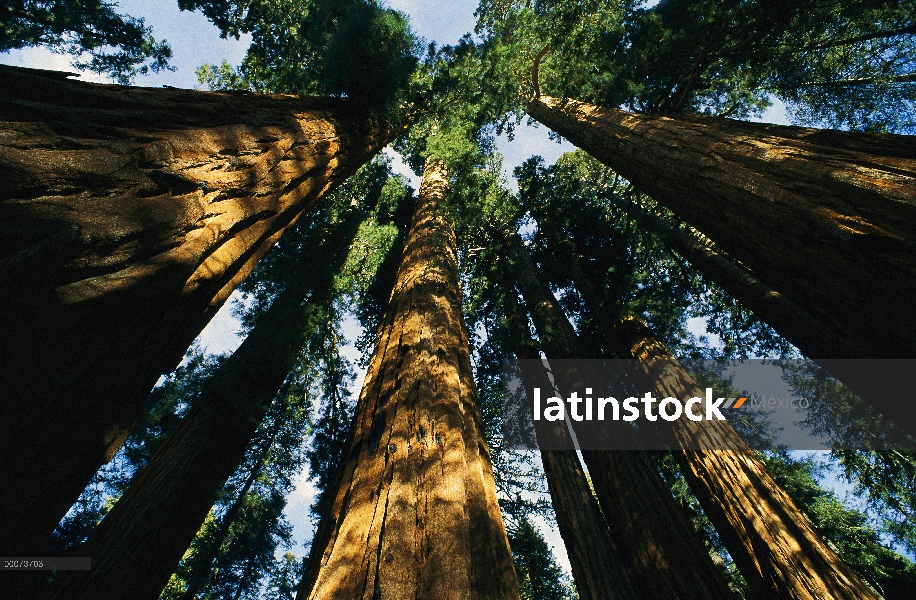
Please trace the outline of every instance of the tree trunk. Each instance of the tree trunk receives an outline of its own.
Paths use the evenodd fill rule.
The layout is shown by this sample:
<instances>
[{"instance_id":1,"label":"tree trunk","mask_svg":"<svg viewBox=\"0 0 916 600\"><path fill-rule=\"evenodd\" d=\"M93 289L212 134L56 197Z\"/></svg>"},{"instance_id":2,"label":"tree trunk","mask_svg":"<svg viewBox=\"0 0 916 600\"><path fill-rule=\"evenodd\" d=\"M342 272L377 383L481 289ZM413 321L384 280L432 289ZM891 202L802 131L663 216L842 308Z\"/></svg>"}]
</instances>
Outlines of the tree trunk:
<instances>
[{"instance_id":1,"label":"tree trunk","mask_svg":"<svg viewBox=\"0 0 916 600\"><path fill-rule=\"evenodd\" d=\"M853 573L814 531L809 521L771 477L762 464L726 421L694 421L684 418L673 422L660 421L663 427L670 427L675 445L683 448L673 452L687 481L751 589L754 599L876 599L880 597ZM625 357L639 360L646 386L659 398L672 397L678 398L701 397L705 394L646 326L634 319L628 319L616 327L613 333ZM704 436L715 438L726 450L696 450L696 441Z\"/></svg>"},{"instance_id":2,"label":"tree trunk","mask_svg":"<svg viewBox=\"0 0 916 600\"><path fill-rule=\"evenodd\" d=\"M324 243L328 251L303 261L303 266L320 265L313 278L285 289L259 319L246 340L206 384L199 400L148 463L131 481L129 487L78 552L94 557L92 571L63 571L52 584L50 598L113 600L127 596L138 600L158 598L226 482L244 458L245 452L279 389L293 367L321 314L332 299L332 279L345 258L350 243L358 228L362 216L354 211ZM303 302L310 288L312 294Z\"/></svg>"},{"instance_id":3,"label":"tree trunk","mask_svg":"<svg viewBox=\"0 0 916 600\"><path fill-rule=\"evenodd\" d=\"M716 567L681 508L677 505L654 466L649 455L641 451L582 450L600 504L622 556L626 561L640 598L667 599L718 598L733 599L734 595L727 587L721 569ZM529 308L543 348L549 359L579 358L576 351L577 335L556 300L539 279L533 263L520 237L514 233L509 236L510 253L516 265L516 272L526 304ZM580 381L573 381L581 373L572 373L565 369L556 369L554 373L562 390L583 389ZM627 435L627 426L621 425L615 429L615 435Z\"/></svg>"},{"instance_id":4,"label":"tree trunk","mask_svg":"<svg viewBox=\"0 0 916 600\"><path fill-rule=\"evenodd\" d=\"M0 171L4 172L0 203L0 331L4 331L0 362L5 365L0 387L0 527L5 533L0 554L19 555L37 552L101 464L114 455L137 418L143 402L159 375L174 368L191 342L268 249L299 216L382 148L395 132L345 100L99 85L68 81L63 74L0 66Z\"/></svg>"},{"instance_id":5,"label":"tree trunk","mask_svg":"<svg viewBox=\"0 0 916 600\"><path fill-rule=\"evenodd\" d=\"M846 343L836 347L818 342L813 333L804 344L816 359L871 358L916 359L916 342L910 332L916 328L916 141L910 136L858 133L750 123L696 115L648 116L571 101L564 105L559 100L543 96L529 104L529 114L621 174L709 238L729 256L752 271L753 276L797 306ZM863 391L871 380L893 378L913 363L895 363L884 369L878 360L867 366L878 371L839 373L835 375L876 405L887 417L911 432L916 431L916 413L894 393ZM798 327L772 312L760 315L787 338L798 339ZM907 389L907 381L900 381L896 388Z\"/></svg>"},{"instance_id":6,"label":"tree trunk","mask_svg":"<svg viewBox=\"0 0 916 600\"><path fill-rule=\"evenodd\" d=\"M309 598L398 599L518 598L519 589L499 508L472 375L467 335L463 325L455 235L446 204L447 173L443 164L428 158L418 201L395 286L357 407L352 442L331 512L333 535L320 553L322 564Z\"/></svg>"},{"instance_id":7,"label":"tree trunk","mask_svg":"<svg viewBox=\"0 0 916 600\"><path fill-rule=\"evenodd\" d=\"M188 586L181 596L179 600L193 600L202 586L206 584L213 569L213 563L219 557L219 553L233 523L241 510L249 491L262 472L268 454L285 421L286 415L285 407L281 416L274 422L269 435L262 445L256 462L249 474L243 486L238 493L234 502L224 514L219 526L213 537L202 551L205 553L206 559L202 561L199 572L189 573L187 578ZM280 390L278 400L282 402L284 407L288 404L289 381Z\"/></svg>"},{"instance_id":8,"label":"tree trunk","mask_svg":"<svg viewBox=\"0 0 916 600\"><path fill-rule=\"evenodd\" d=\"M660 235L667 245L685 259L706 277L717 284L726 292L764 321L772 325L779 324L779 333L808 357L855 356L862 353L862 349L839 332L802 310L802 308L761 281L747 268L735 262L712 245L654 215L638 204L629 203L626 207L639 224Z\"/></svg>"},{"instance_id":9,"label":"tree trunk","mask_svg":"<svg viewBox=\"0 0 916 600\"><path fill-rule=\"evenodd\" d=\"M635 598L637 594L621 556L622 548L615 547L606 522L596 501L581 465L565 421L551 422L540 420L535 423L535 434L539 445L543 468L556 518L558 528L566 548L579 597L584 600ZM515 296L515 287L507 288L506 309L512 350L516 357L527 362L520 364L522 379L527 390L538 386L552 395L553 386L545 369L540 362L540 355L528 329L527 317Z\"/></svg>"}]
</instances>

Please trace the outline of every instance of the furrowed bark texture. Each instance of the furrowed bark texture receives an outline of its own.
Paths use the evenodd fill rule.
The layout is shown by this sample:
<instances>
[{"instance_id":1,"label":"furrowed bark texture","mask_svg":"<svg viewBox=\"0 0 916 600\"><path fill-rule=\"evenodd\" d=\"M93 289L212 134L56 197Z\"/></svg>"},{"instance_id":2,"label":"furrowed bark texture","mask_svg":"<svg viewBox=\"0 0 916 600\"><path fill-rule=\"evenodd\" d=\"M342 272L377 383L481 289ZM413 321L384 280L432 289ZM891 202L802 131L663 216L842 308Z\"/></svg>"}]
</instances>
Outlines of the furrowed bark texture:
<instances>
[{"instance_id":1,"label":"furrowed bark texture","mask_svg":"<svg viewBox=\"0 0 916 600\"><path fill-rule=\"evenodd\" d=\"M788 496L772 479L765 468L727 422L717 420L696 422L683 418L663 425L670 427L675 448L683 448L673 452L687 481L751 589L754 599L875 599L879 598L827 545L813 529L809 521ZM678 398L703 397L704 393L647 327L634 319L628 319L614 329L617 341L630 357L639 360L647 386L657 398L673 397ZM727 450L695 450L698 444Z\"/></svg>"},{"instance_id":2,"label":"furrowed bark texture","mask_svg":"<svg viewBox=\"0 0 916 600\"><path fill-rule=\"evenodd\" d=\"M598 500L636 591L632 597L660 599L683 598L735 598L726 585L721 569L717 568L681 509L674 500L647 454L642 451L582 450ZM516 262L520 288L548 359L576 359L577 335L556 300L542 284L520 237L514 234L509 238L510 252ZM558 368L555 372L561 391L584 390L582 374ZM615 435L628 435L624 425L615 431Z\"/></svg>"},{"instance_id":3,"label":"furrowed bark texture","mask_svg":"<svg viewBox=\"0 0 916 600\"><path fill-rule=\"evenodd\" d=\"M778 331L790 339L801 339L814 359L859 358L916 358L916 342L910 332L916 329L916 148L913 136L857 133L749 123L689 114L665 117L634 114L575 101L565 103L543 96L529 104L529 114L615 170L701 232L763 282L847 342L835 348L774 313L760 314ZM877 394L868 397L892 420L913 432L916 422L908 403L884 400ZM864 383L861 375L843 380L855 389Z\"/></svg>"},{"instance_id":4,"label":"furrowed bark texture","mask_svg":"<svg viewBox=\"0 0 916 600\"><path fill-rule=\"evenodd\" d=\"M225 483L241 463L256 431L310 336L332 298L332 283L361 220L356 212L324 242L331 247L313 279L287 288L277 297L236 352L225 363L206 384L200 398L144 468L131 481L129 487L78 552L93 558L91 571L63 571L53 582L49 597L55 599L114 600L127 597L138 600L158 598L180 560L204 522ZM305 300L310 288L313 293Z\"/></svg>"},{"instance_id":5,"label":"furrowed bark texture","mask_svg":"<svg viewBox=\"0 0 916 600\"><path fill-rule=\"evenodd\" d=\"M174 368L191 342L263 255L300 214L369 159L393 136L390 130L362 114L358 107L341 100L98 85L65 80L61 74L0 66L0 288L0 331L4 331L0 357L5 366L0 388L0 527L5 533L0 548L10 556L38 550L99 467L117 451L137 417L143 401L159 375Z\"/></svg>"},{"instance_id":6,"label":"furrowed bark texture","mask_svg":"<svg viewBox=\"0 0 916 600\"><path fill-rule=\"evenodd\" d=\"M564 421L550 422L540 420L535 423L535 434L539 447L564 448L564 450L540 450L543 469L560 533L567 551L576 588L582 600L628 598L636 597L635 590L619 566L623 563L611 537L606 523L577 456L572 438ZM553 387L546 370L540 362L540 355L528 329L527 319L512 287L508 290L511 295L506 302L513 352L518 359L539 361L520 365L522 379L527 390L537 387L552 396Z\"/></svg>"},{"instance_id":7,"label":"furrowed bark texture","mask_svg":"<svg viewBox=\"0 0 916 600\"><path fill-rule=\"evenodd\" d=\"M429 159L425 169L417 208L407 239L394 290L367 373L357 410L352 443L331 514L335 529L324 550L321 568L308 598L362 598L366 600L518 598L518 585L499 508L472 375L467 337L462 320L455 235L446 204L447 175L443 164Z\"/></svg>"}]
</instances>

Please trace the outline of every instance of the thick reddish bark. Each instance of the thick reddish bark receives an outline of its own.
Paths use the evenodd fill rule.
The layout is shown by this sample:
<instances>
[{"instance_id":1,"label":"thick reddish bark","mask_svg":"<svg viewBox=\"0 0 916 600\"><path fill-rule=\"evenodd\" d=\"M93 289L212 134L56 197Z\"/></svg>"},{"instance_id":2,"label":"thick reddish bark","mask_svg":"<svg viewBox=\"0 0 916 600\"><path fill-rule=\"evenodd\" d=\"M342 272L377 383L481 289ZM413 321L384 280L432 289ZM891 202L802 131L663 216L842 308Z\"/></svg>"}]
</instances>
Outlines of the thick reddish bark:
<instances>
[{"instance_id":1,"label":"thick reddish bark","mask_svg":"<svg viewBox=\"0 0 916 600\"><path fill-rule=\"evenodd\" d=\"M34 552L102 464L116 452L138 415L142 402L159 375L172 369L195 337L261 257L300 214L365 162L392 138L392 132L343 100L96 85L66 80L61 74L0 67L0 168L4 178L0 198L0 329L4 332L0 360L5 366L0 388L0 528L6 533L0 546L8 556Z\"/></svg>"},{"instance_id":2,"label":"thick reddish bark","mask_svg":"<svg viewBox=\"0 0 916 600\"><path fill-rule=\"evenodd\" d=\"M859 133L749 123L696 115L648 116L571 101L565 104L553 98L543 97L528 104L531 115L614 169L709 238L734 261L741 263L754 277L818 322L819 328L809 331L774 310L759 315L815 359L860 358L916 358L916 340L910 333L916 326L916 144L914 137ZM898 394L870 393L868 399L900 426L916 431L916 419L910 405L897 399ZM867 375L836 372L836 376L865 396ZM818 339L817 330L832 331L843 343L836 346ZM882 378L892 377L899 364L880 372Z\"/></svg>"},{"instance_id":3,"label":"thick reddish bark","mask_svg":"<svg viewBox=\"0 0 916 600\"><path fill-rule=\"evenodd\" d=\"M878 599L877 595L835 554L813 529L809 521L788 496L772 479L761 462L726 421L694 421L684 418L673 422L665 422L661 425L670 428L671 439L677 449L674 454L688 483L715 527L756 598L765 599ZM638 360L647 387L659 398L673 397L678 398L701 397L704 393L649 329L635 319L628 319L615 328L613 334L624 356ZM715 439L710 444L723 450L695 450L698 443L709 446L701 440Z\"/></svg>"},{"instance_id":4,"label":"thick reddish bark","mask_svg":"<svg viewBox=\"0 0 916 600\"><path fill-rule=\"evenodd\" d=\"M574 444L565 422L548 422L540 420L535 423L535 435L539 446L542 465L555 514L557 525L567 551L577 592L582 600L621 598L635 598L637 594L620 554L621 549L615 547L604 516L594 496L576 453ZM507 290L506 309L512 350L516 357L527 362L520 364L522 380L526 389L552 390L553 387L528 328L527 317L519 303L513 286Z\"/></svg>"},{"instance_id":5,"label":"thick reddish bark","mask_svg":"<svg viewBox=\"0 0 916 600\"><path fill-rule=\"evenodd\" d=\"M308 598L418 599L519 598L518 585L499 508L472 375L467 337L462 318L455 234L446 209L446 171L442 164L428 159L416 208L390 303L381 326L356 413L353 437L332 509L333 531L320 553L324 560Z\"/></svg>"},{"instance_id":6,"label":"thick reddish bark","mask_svg":"<svg viewBox=\"0 0 916 600\"><path fill-rule=\"evenodd\" d=\"M238 467L272 401L297 360L316 323L324 322L326 308L332 297L332 283L361 220L355 211L345 224L325 241L329 251L316 254L324 263L318 269L308 260L303 265L316 270L314 278L304 279L280 293L239 348L206 384L197 402L148 463L131 481L127 490L78 552L94 557L92 571L63 571L51 586L50 598L113 600L125 597L156 600L199 530L228 478Z\"/></svg>"},{"instance_id":7,"label":"thick reddish bark","mask_svg":"<svg viewBox=\"0 0 916 600\"><path fill-rule=\"evenodd\" d=\"M647 454L642 451L582 450L583 456L615 543L626 563L639 597L657 599L734 598L724 581L723 572L714 563L697 536L683 511L675 502ZM513 233L509 238L510 254L514 260L520 289L530 312L542 346L549 359L577 359L577 335L556 300L542 283L520 237ZM561 390L583 390L584 373L560 369L553 371ZM627 426L614 429L614 436L628 436Z\"/></svg>"}]
</instances>

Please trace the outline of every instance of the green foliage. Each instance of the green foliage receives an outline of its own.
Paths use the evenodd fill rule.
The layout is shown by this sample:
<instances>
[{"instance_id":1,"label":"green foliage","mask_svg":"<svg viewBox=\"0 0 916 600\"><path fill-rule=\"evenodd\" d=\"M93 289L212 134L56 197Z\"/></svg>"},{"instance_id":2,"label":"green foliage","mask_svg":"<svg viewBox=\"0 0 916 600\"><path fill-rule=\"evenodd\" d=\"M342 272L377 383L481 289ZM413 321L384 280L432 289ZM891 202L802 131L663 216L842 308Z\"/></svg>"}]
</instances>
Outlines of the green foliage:
<instances>
[{"instance_id":1,"label":"green foliage","mask_svg":"<svg viewBox=\"0 0 916 600\"><path fill-rule=\"evenodd\" d=\"M35 46L45 46L55 52L73 56L73 67L107 75L122 84L128 84L137 75L174 69L167 64L173 53L166 41L158 42L151 36L151 28L145 26L144 20L116 13L117 4L98 0L20 0L6 3L0 10L0 52Z\"/></svg>"},{"instance_id":2,"label":"green foliage","mask_svg":"<svg viewBox=\"0 0 916 600\"><path fill-rule=\"evenodd\" d=\"M888 600L910 598L916 586L916 565L883 544L878 533L871 524L867 515L843 505L833 492L823 489L816 481L825 468L811 457L803 459L794 459L786 453L773 453L763 460L774 479L800 507L819 533L826 539L844 562Z\"/></svg>"},{"instance_id":3,"label":"green foliage","mask_svg":"<svg viewBox=\"0 0 916 600\"><path fill-rule=\"evenodd\" d=\"M855 485L855 493L866 500L868 506L877 516L882 531L910 552L916 552L916 453L913 439L882 418L880 413L842 385L814 363L808 362L802 364L784 364L784 378L792 387L795 394L809 400L809 412L801 425L810 429L812 434L825 437L831 443L831 457L841 465L844 478Z\"/></svg>"},{"instance_id":4,"label":"green foliage","mask_svg":"<svg viewBox=\"0 0 916 600\"><path fill-rule=\"evenodd\" d=\"M294 488L294 479L305 461L303 441L309 430L309 404L300 379L292 376L287 385L277 396L247 452L243 462L221 492L219 499L170 580L161 597L166 600L200 596L208 599L259 598L263 588L270 584L272 570L283 568L286 559L275 559L277 547L290 549L292 545L292 528L283 515L287 496Z\"/></svg>"},{"instance_id":5,"label":"green foliage","mask_svg":"<svg viewBox=\"0 0 916 600\"><path fill-rule=\"evenodd\" d=\"M798 123L845 129L913 134L916 129L916 3L911 0L857 0L853 1L818 3L816 9L799 13L773 53L764 84L786 102Z\"/></svg>"},{"instance_id":6,"label":"green foliage","mask_svg":"<svg viewBox=\"0 0 916 600\"><path fill-rule=\"evenodd\" d=\"M258 91L310 95L327 95L348 97L373 110L388 112L397 111L406 99L410 82L418 63L419 45L404 14L385 7L373 0L181 0L178 5L184 10L200 9L220 30L223 37L251 34L252 42L240 67L206 65L197 74L203 83L213 83L217 87L241 87Z\"/></svg>"},{"instance_id":7,"label":"green foliage","mask_svg":"<svg viewBox=\"0 0 916 600\"><path fill-rule=\"evenodd\" d=\"M512 550L522 598L524 600L572 600L578 597L572 587L572 583L559 567L547 542L535 528L527 518L519 523L517 528L509 534L510 544Z\"/></svg>"},{"instance_id":8,"label":"green foliage","mask_svg":"<svg viewBox=\"0 0 916 600\"><path fill-rule=\"evenodd\" d=\"M844 128L907 133L913 131L916 88L914 53L916 3L911 0L867 0L818 2L758 0L662 0L649 9L637 1L569 3L562 0L541 0L534 2L494 2L483 0L478 10L478 32L484 36L490 77L499 83L488 84L508 97L513 89L520 100L533 95L533 68L539 59L541 92L555 96L572 97L606 106L623 106L642 113L697 112L743 119L761 113L773 94L788 103L798 123ZM505 109L523 113L524 105L506 98Z\"/></svg>"},{"instance_id":9,"label":"green foliage","mask_svg":"<svg viewBox=\"0 0 916 600\"><path fill-rule=\"evenodd\" d=\"M267 586L261 598L263 600L293 600L296 596L299 584L304 574L303 562L290 552L286 552L276 563L271 570Z\"/></svg>"},{"instance_id":10,"label":"green foliage","mask_svg":"<svg viewBox=\"0 0 916 600\"><path fill-rule=\"evenodd\" d=\"M258 89L258 85L254 82L248 80L243 72L233 67L224 59L220 65L203 64L196 71L197 80L209 90L241 90Z\"/></svg>"}]
</instances>

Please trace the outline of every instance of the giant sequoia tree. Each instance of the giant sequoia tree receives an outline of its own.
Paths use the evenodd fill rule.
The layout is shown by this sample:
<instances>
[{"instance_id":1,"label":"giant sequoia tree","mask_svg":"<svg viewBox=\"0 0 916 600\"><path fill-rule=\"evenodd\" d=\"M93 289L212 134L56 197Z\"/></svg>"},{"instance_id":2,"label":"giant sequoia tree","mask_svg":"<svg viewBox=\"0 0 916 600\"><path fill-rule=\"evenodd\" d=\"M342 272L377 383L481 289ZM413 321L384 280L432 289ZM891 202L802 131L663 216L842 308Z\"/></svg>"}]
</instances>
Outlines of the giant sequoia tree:
<instances>
[{"instance_id":1,"label":"giant sequoia tree","mask_svg":"<svg viewBox=\"0 0 916 600\"><path fill-rule=\"evenodd\" d=\"M878 0L862 0L854 10L833 3L772 5L766 2L683 2L671 0L647 10L630 3L601 7L593 16L587 7L547 1L535 7L484 3L480 20L494 58L514 51L516 61L494 60L493 71L514 82L530 101L514 105L595 156L709 238L757 279L791 302L819 326L814 330L764 310L759 315L812 358L914 358L914 345L900 329L899 297L911 297L916 281L911 251L914 243L914 146L910 137L807 130L734 122L721 116L750 116L768 104L767 93L806 97L814 112L838 105L876 117L880 109L856 104L850 96L825 92L816 100L804 90L831 88L850 73L874 73L857 84L877 95L878 80L895 82L912 100L900 108L910 116L915 89L912 82L913 9ZM886 417L911 430L916 426L906 405L881 399L901 393L906 384L887 390L867 390L868 381L893 379L895 368L876 362L869 373L852 372L835 363L836 375L878 405ZM813 51L826 53L817 68L799 57ZM824 340L814 332L819 328L839 333ZM761 62L772 54L780 58L771 64ZM706 113L717 118L688 115L684 112ZM626 105L632 113L609 107ZM792 27L804 27L802 36Z\"/></svg>"},{"instance_id":2,"label":"giant sequoia tree","mask_svg":"<svg viewBox=\"0 0 916 600\"><path fill-rule=\"evenodd\" d=\"M426 162L419 197L388 309L379 331L355 417L353 436L331 514L335 524L331 535L315 540L323 546L316 555L322 563L312 589L300 589L300 597L317 598L339 595L364 598L380 597L455 598L474 597L517 598L518 586L499 509L478 407L461 310L455 237L448 206L448 171L442 161L430 156Z\"/></svg>"},{"instance_id":3,"label":"giant sequoia tree","mask_svg":"<svg viewBox=\"0 0 916 600\"><path fill-rule=\"evenodd\" d=\"M391 138L395 131L349 101L102 86L69 81L61 77L3 67L3 126L7 134L0 153L6 173L2 204L3 280L9 291L3 298L3 362L9 366L3 381L3 515L9 548L35 548L24 540L46 538L99 466L114 455L138 416L143 399L159 375L172 369L196 336L263 255L304 210L354 172Z\"/></svg>"},{"instance_id":4,"label":"giant sequoia tree","mask_svg":"<svg viewBox=\"0 0 916 600\"><path fill-rule=\"evenodd\" d=\"M399 13L355 0L346 5L355 16L345 21L322 19L310 29L331 40L311 51L338 58L335 69L303 70L295 81L273 79L262 88L287 93L317 92L349 98L297 98L101 86L68 81L65 76L5 68L0 117L6 134L0 155L8 179L3 193L2 280L17 292L3 296L3 359L10 368L2 384L4 498L10 548L36 548L26 539L44 540L101 464L114 455L138 416L143 399L159 376L175 367L187 347L268 249L315 202L349 176L400 132L399 101L415 62L413 37ZM269 16L249 19L246 31L256 34L274 28ZM280 40L285 51L301 50L309 44L296 36ZM363 59L375 53L384 63L365 75ZM22 511L32 493L42 504ZM387 80L383 89L372 85L375 76ZM258 72L258 81L267 81L270 68ZM356 51L348 43L361 38Z\"/></svg>"},{"instance_id":5,"label":"giant sequoia tree","mask_svg":"<svg viewBox=\"0 0 916 600\"><path fill-rule=\"evenodd\" d=\"M126 492L81 549L96 558L97 565L90 573L72 572L56 579L50 596L66 598L116 598L128 591L135 598L157 598L201 525L229 476L235 471L257 429L280 390L307 343L327 320L327 307L334 295L333 283L361 222L372 207L346 207L344 214L313 226L307 239L314 248L304 253L298 268L313 262L322 266L291 281L270 303L238 350L224 362L204 386L197 403L134 479ZM382 185L365 176L358 183L370 190L368 204L377 200Z\"/></svg>"}]
</instances>

